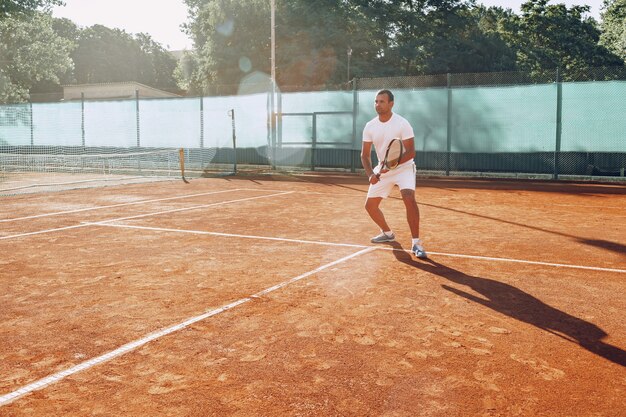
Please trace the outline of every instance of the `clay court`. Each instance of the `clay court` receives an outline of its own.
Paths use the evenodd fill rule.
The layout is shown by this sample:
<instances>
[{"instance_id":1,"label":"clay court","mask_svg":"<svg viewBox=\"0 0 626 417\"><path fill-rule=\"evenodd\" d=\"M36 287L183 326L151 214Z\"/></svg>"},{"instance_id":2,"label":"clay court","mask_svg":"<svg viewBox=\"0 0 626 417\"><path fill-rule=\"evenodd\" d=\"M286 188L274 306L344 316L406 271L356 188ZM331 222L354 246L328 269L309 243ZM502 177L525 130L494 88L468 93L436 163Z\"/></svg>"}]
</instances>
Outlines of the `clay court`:
<instances>
[{"instance_id":1,"label":"clay court","mask_svg":"<svg viewBox=\"0 0 626 417\"><path fill-rule=\"evenodd\" d=\"M329 174L247 176L170 181L8 196L0 198L0 416L626 416L626 188L623 184L573 183L461 179L418 179L416 194L422 218L422 236L430 258L422 261L411 256L403 203L397 190L381 206L398 238L394 244L372 245L368 239L379 232L363 208L367 185L364 176Z\"/></svg>"}]
</instances>

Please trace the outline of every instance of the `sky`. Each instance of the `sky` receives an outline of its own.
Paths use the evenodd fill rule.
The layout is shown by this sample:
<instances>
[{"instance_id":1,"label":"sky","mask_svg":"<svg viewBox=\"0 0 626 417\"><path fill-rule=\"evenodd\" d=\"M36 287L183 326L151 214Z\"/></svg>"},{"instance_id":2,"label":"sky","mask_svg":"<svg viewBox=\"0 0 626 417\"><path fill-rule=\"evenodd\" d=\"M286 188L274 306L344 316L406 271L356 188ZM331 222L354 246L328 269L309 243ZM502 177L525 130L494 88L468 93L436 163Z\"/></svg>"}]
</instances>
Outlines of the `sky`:
<instances>
[{"instance_id":1,"label":"sky","mask_svg":"<svg viewBox=\"0 0 626 417\"><path fill-rule=\"evenodd\" d=\"M182 0L64 0L65 6L54 6L52 16L68 18L80 27L87 27L100 24L110 28L118 28L132 34L141 32L150 34L153 39L169 50L193 49L193 42L180 30L180 25L187 22L187 9ZM568 6L588 4L591 8L590 15L599 21L603 0L551 0L550 4L564 3ZM526 0L478 0L477 3L481 3L487 6L499 6L511 9L515 12L519 12L520 5Z\"/></svg>"},{"instance_id":2,"label":"sky","mask_svg":"<svg viewBox=\"0 0 626 417\"><path fill-rule=\"evenodd\" d=\"M68 18L81 27L88 27L98 24L111 28L122 29L129 33L134 34L142 32L150 34L153 40L159 43L169 50L193 49L193 42L180 30L180 25L187 22L187 8L182 0L63 0L66 6L55 6L52 10L53 16L59 18Z\"/></svg>"}]
</instances>

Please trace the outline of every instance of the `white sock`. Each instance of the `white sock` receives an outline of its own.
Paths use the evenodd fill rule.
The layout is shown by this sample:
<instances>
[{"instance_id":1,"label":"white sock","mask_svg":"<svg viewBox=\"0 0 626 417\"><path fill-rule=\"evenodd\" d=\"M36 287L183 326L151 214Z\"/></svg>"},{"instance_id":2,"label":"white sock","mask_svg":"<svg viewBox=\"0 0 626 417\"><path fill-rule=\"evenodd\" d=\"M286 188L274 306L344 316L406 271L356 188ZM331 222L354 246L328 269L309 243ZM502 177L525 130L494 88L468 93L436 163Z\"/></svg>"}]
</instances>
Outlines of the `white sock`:
<instances>
[{"instance_id":1,"label":"white sock","mask_svg":"<svg viewBox=\"0 0 626 417\"><path fill-rule=\"evenodd\" d=\"M390 237L394 234L393 233L391 230L387 231L382 231L381 229L382 233L383 233L387 236Z\"/></svg>"},{"instance_id":2,"label":"white sock","mask_svg":"<svg viewBox=\"0 0 626 417\"><path fill-rule=\"evenodd\" d=\"M421 239L419 238L412 238L412 245L421 245Z\"/></svg>"}]
</instances>

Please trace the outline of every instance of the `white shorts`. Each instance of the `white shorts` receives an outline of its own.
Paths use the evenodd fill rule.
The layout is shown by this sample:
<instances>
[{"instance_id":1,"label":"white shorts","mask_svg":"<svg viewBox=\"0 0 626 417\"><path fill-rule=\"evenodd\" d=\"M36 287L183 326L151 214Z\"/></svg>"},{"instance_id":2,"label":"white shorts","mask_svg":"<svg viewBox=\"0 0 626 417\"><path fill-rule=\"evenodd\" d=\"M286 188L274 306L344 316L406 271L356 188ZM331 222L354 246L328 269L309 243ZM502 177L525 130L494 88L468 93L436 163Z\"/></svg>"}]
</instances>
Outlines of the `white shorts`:
<instances>
[{"instance_id":1,"label":"white shorts","mask_svg":"<svg viewBox=\"0 0 626 417\"><path fill-rule=\"evenodd\" d=\"M416 182L416 170L414 162L410 161L401 165L395 169L380 175L379 181L375 184L370 184L368 191L367 198L387 198L395 185L398 185L399 189L408 189L415 190Z\"/></svg>"}]
</instances>

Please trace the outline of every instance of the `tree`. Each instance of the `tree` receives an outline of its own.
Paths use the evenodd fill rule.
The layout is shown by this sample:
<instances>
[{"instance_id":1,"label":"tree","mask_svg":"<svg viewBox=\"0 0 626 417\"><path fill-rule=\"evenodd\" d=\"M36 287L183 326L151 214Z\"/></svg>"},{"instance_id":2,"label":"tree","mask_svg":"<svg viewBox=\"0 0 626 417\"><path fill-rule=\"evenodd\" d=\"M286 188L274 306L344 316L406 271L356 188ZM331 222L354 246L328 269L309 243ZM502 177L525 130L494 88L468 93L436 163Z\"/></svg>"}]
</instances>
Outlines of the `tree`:
<instances>
[{"instance_id":1,"label":"tree","mask_svg":"<svg viewBox=\"0 0 626 417\"><path fill-rule=\"evenodd\" d=\"M81 30L74 22L66 18L53 18L52 23L52 28L56 35L71 42L73 44L72 53L77 46ZM75 67L73 64L67 71L59 75L60 83L62 85L72 84L76 83L75 71Z\"/></svg>"},{"instance_id":2,"label":"tree","mask_svg":"<svg viewBox=\"0 0 626 417\"><path fill-rule=\"evenodd\" d=\"M236 87L243 76L253 71L269 73L270 67L269 56L270 44L269 19L270 15L269 2L262 0L245 0L241 1L229 0L222 1L214 0L186 0L193 21L187 26L194 39L197 51L196 61L197 65L196 74L188 79L193 83L192 89L207 92L216 84L232 86L230 92L236 92Z\"/></svg>"},{"instance_id":3,"label":"tree","mask_svg":"<svg viewBox=\"0 0 626 417\"><path fill-rule=\"evenodd\" d=\"M187 92L187 95L200 95L203 93L202 82L199 78L201 74L198 56L194 51L185 51L176 68L174 71L174 77L178 86Z\"/></svg>"},{"instance_id":4,"label":"tree","mask_svg":"<svg viewBox=\"0 0 626 417\"><path fill-rule=\"evenodd\" d=\"M521 16L515 16L508 28L509 32L505 36L511 47L517 51L517 65L520 70L528 71L535 76L541 78L547 75L551 76L558 67L565 75L565 79L574 79L595 67L620 65L622 61L598 43L600 37L600 33L593 19L582 17L589 10L589 6L573 6L568 9L564 4L548 5L548 0L529 0L521 6Z\"/></svg>"},{"instance_id":5,"label":"tree","mask_svg":"<svg viewBox=\"0 0 626 417\"><path fill-rule=\"evenodd\" d=\"M72 58L75 63L75 80L79 83L94 83L136 81L158 88L167 89L177 89L173 74L177 63L175 58L147 34L138 34L133 36L120 29L111 29L101 25L95 25L78 32L78 46L72 54Z\"/></svg>"},{"instance_id":6,"label":"tree","mask_svg":"<svg viewBox=\"0 0 626 417\"><path fill-rule=\"evenodd\" d=\"M111 29L101 25L95 25L81 31L79 35L78 46L72 55L76 68L76 79L78 83L96 83L130 81L136 81L139 75L138 60L140 53L140 48L133 40L131 35L120 29Z\"/></svg>"},{"instance_id":7,"label":"tree","mask_svg":"<svg viewBox=\"0 0 626 417\"><path fill-rule=\"evenodd\" d=\"M69 55L74 45L71 41L58 36L52 28L52 19L48 14L36 13L30 18L25 20L10 18L0 19L0 55L2 59L0 63L0 102L19 102L28 100L30 90L36 83L45 82L59 83L59 76L72 67L72 62Z\"/></svg>"},{"instance_id":8,"label":"tree","mask_svg":"<svg viewBox=\"0 0 626 417\"><path fill-rule=\"evenodd\" d=\"M277 80L280 86L293 85L310 88L320 85L334 85L346 82L347 50L352 50L350 75L361 77L372 77L445 73L528 71L538 75L548 72L552 75L557 67L567 71L571 76L597 66L619 65L622 60L598 43L600 34L596 21L583 15L589 11L589 6L548 5L548 0L529 0L523 6L521 16L500 8L477 6L475 0L321 0L314 2L302 0L282 0L276 2L276 58ZM195 60L195 75L186 78L201 91L213 85L231 84L234 92L238 83L250 71L270 72L269 55L270 19L267 0L187 0L191 20L187 27L197 48ZM608 0L622 3L626 0Z\"/></svg>"},{"instance_id":9,"label":"tree","mask_svg":"<svg viewBox=\"0 0 626 417\"><path fill-rule=\"evenodd\" d=\"M368 63L362 58L370 56L372 64L376 61L376 54L383 45L379 43L381 37L376 35L374 26L367 23L365 15L345 1L331 0L322 0L315 2L299 1L281 2L277 20L277 44L278 78L282 86L306 86L310 87L343 84L348 81L347 67L348 49L355 58L352 63L351 74L358 74L368 69Z\"/></svg>"},{"instance_id":10,"label":"tree","mask_svg":"<svg viewBox=\"0 0 626 417\"><path fill-rule=\"evenodd\" d=\"M626 0L605 0L602 15L602 33L600 36L600 44L602 45L626 62Z\"/></svg>"},{"instance_id":11,"label":"tree","mask_svg":"<svg viewBox=\"0 0 626 417\"><path fill-rule=\"evenodd\" d=\"M282 86L312 86L341 84L347 82L347 52L349 48L353 50L353 56L364 56L352 64L353 75L375 60L366 60L375 56L378 46L367 34L373 24L357 25L357 21L364 22L364 16L347 1L337 0L324 0L313 3L303 0L277 1L276 20L276 64L278 84ZM231 94L236 92L240 82L255 71L267 74L271 73L270 50L270 10L268 0L185 0L190 10L191 22L186 26L193 37L197 52L197 70L200 74L190 78L201 83L200 90L209 91L213 85L229 85Z\"/></svg>"},{"instance_id":12,"label":"tree","mask_svg":"<svg viewBox=\"0 0 626 417\"><path fill-rule=\"evenodd\" d=\"M135 35L135 39L138 43L141 51L140 62L140 72L138 81L158 88L171 90L179 88L174 77L174 72L177 66L177 60L160 44L156 42L148 34L140 33Z\"/></svg>"},{"instance_id":13,"label":"tree","mask_svg":"<svg viewBox=\"0 0 626 417\"><path fill-rule=\"evenodd\" d=\"M16 18L27 14L31 14L38 10L49 11L51 7L57 5L61 6L64 5L63 0L2 0L0 3L0 20L7 18Z\"/></svg>"}]
</instances>

